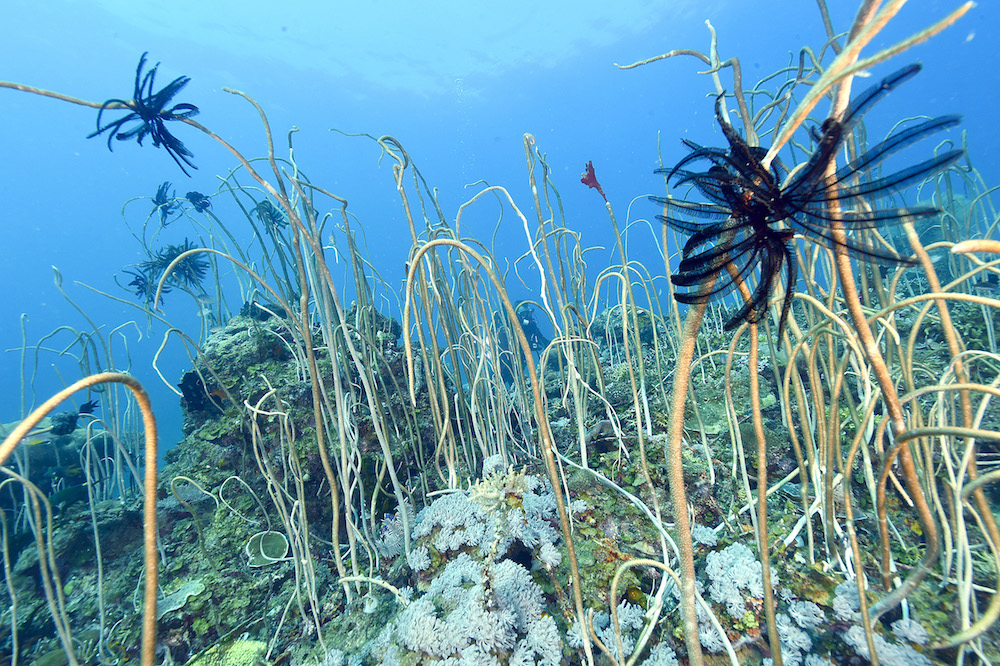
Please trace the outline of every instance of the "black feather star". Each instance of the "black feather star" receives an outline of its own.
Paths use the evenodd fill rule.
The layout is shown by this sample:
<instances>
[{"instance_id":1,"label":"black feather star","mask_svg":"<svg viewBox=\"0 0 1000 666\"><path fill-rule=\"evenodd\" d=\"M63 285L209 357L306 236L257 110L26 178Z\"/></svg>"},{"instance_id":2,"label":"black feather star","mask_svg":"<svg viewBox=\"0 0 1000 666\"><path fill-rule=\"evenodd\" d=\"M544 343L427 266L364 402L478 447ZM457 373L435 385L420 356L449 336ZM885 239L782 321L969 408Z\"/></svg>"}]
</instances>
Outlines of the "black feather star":
<instances>
[{"instance_id":1,"label":"black feather star","mask_svg":"<svg viewBox=\"0 0 1000 666\"><path fill-rule=\"evenodd\" d=\"M98 406L98 400L89 400L83 403L82 403L78 410L78 414L93 414L95 410Z\"/></svg>"},{"instance_id":2,"label":"black feather star","mask_svg":"<svg viewBox=\"0 0 1000 666\"><path fill-rule=\"evenodd\" d=\"M166 245L147 260L135 265L134 269L124 268L123 272L131 276L132 280L127 285L137 297L145 302L147 306L152 306L162 276L171 263L184 253L200 247L186 238L183 243ZM155 304L161 306L163 296L171 291L172 286L203 291L201 284L209 269L209 263L202 254L194 254L180 260L174 267L168 279L160 291L160 301Z\"/></svg>"},{"instance_id":3,"label":"black feather star","mask_svg":"<svg viewBox=\"0 0 1000 666\"><path fill-rule=\"evenodd\" d=\"M132 277L132 280L128 283L127 287L131 289L136 297L145 302L147 306L152 305L156 292L160 276L153 272L152 262L144 262L136 267L135 270L125 269L122 271ZM163 295L170 292L171 288L169 284L165 284L160 293L160 299L157 305L162 305Z\"/></svg>"},{"instance_id":4,"label":"black feather star","mask_svg":"<svg viewBox=\"0 0 1000 666\"><path fill-rule=\"evenodd\" d=\"M834 219L828 209L830 202L839 202L842 227L849 232L875 228L908 218L929 217L941 212L933 206L879 209L871 203L872 198L899 190L926 179L955 163L964 151L951 150L887 176L872 177L869 172L890 155L934 133L958 125L960 116L950 115L928 120L896 133L836 170L832 185L826 182L825 171L860 119L884 95L919 72L921 66L914 64L895 72L854 99L841 120L826 119L815 137L817 146L807 162L792 175L777 159L768 170L762 162L766 149L751 146L721 117L721 95L716 102L716 116L729 145L728 149L706 147L684 140L691 152L670 170L660 169L669 179L679 177L675 185L692 184L709 202L695 202L669 197L650 197L656 204L675 208L703 221L692 221L665 214L657 217L664 223L690 235L683 249L681 264L671 278L673 285L694 289L675 293L675 299L684 304L701 304L725 295L745 282L753 290L748 300L724 325L728 331L742 322L759 323L766 314L771 295L785 270L786 289L779 321L779 337L790 310L798 272L791 250L795 232L824 244L841 246L858 260L869 262L914 263L894 252L853 237L839 240L834 236ZM686 167L701 160L711 163L707 171L692 171Z\"/></svg>"},{"instance_id":5,"label":"black feather star","mask_svg":"<svg viewBox=\"0 0 1000 666\"><path fill-rule=\"evenodd\" d=\"M159 187L156 194L153 198L154 210L159 210L161 225L165 226L172 220L168 219L177 211L177 205L174 200L175 194L168 193L172 184L168 181L164 181Z\"/></svg>"},{"instance_id":6,"label":"black feather star","mask_svg":"<svg viewBox=\"0 0 1000 666\"><path fill-rule=\"evenodd\" d=\"M170 278L179 284L194 288L200 288L200 284L208 272L209 264L203 254L193 254L179 261L174 267ZM160 275L181 255L200 246L187 239L181 244L172 244L164 246L149 263L151 268L156 274Z\"/></svg>"},{"instance_id":7,"label":"black feather star","mask_svg":"<svg viewBox=\"0 0 1000 666\"><path fill-rule=\"evenodd\" d=\"M108 148L112 151L112 139L123 141L133 139L140 145L146 136L151 137L154 147L163 147L186 175L190 176L184 165L197 169L190 159L193 155L180 140L173 136L165 126L166 121L182 120L196 115L200 110L193 104L182 103L166 109L167 104L191 81L187 76L179 77L157 92L153 92L158 64L143 74L147 53L142 54L137 68L132 100L110 99L104 102L99 111L97 119L97 130L86 137L92 138L108 131ZM130 112L120 118L102 126L103 113L110 107L127 108ZM125 125L133 122L138 123L130 128Z\"/></svg>"},{"instance_id":8,"label":"black feather star","mask_svg":"<svg viewBox=\"0 0 1000 666\"><path fill-rule=\"evenodd\" d=\"M205 195L196 191L191 191L186 194L187 199L199 213L204 212L212 208L211 200Z\"/></svg>"}]
</instances>

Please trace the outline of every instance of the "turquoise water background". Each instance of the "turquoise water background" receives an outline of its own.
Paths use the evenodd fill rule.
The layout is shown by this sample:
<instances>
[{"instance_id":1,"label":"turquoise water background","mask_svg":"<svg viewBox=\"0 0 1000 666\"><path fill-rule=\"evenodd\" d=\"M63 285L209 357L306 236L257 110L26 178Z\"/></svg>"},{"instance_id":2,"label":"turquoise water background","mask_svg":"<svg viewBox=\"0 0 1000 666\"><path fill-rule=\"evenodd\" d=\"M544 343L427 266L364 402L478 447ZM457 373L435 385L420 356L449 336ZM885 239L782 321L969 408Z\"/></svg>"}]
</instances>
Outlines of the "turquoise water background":
<instances>
[{"instance_id":1,"label":"turquoise water background","mask_svg":"<svg viewBox=\"0 0 1000 666\"><path fill-rule=\"evenodd\" d=\"M677 58L628 72L615 67L678 48L709 49L708 18L718 31L720 56L741 58L745 86L790 63L803 45L818 47L826 40L816 4L807 1L749 2L429 2L181 2L9 2L0 13L0 77L95 101L130 96L136 63L144 50L159 67L158 86L184 73L192 81L176 100L200 106L200 120L251 157L265 153L259 117L247 103L222 91L223 85L250 93L266 110L280 148L287 130L296 126L296 159L313 180L347 199L368 234L370 259L390 285L401 288L409 238L388 165L371 142L347 138L330 130L393 135L401 141L439 195L447 217L472 194L465 186L481 179L507 187L525 209L530 205L521 135L533 132L553 169L570 225L582 233L584 245L602 248L588 254L592 276L607 264L613 248L600 196L578 182L589 159L621 218L640 219L655 215L643 195L662 193L662 179L653 174L659 159L672 164L684 154L681 137L712 145L722 141L712 114L712 82L696 59ZM164 152L123 142L110 154L103 138L85 139L95 129L95 111L39 97L0 89L0 221L4 235L0 260L0 422L21 416L20 369L23 320L29 344L62 324L87 329L86 321L54 289L52 266L60 268L67 291L105 331L135 319L128 332L132 371L152 390L166 446L181 438L178 400L149 367L162 333L150 334L140 311L75 285L76 280L130 301L133 297L113 281L123 267L145 259L120 214L125 200L153 194L160 182L171 181L179 196L189 190L211 193L235 161L222 148L190 128L176 127L200 168L187 179ZM996 2L985 1L947 32L872 72L877 77L916 59L926 67L918 78L895 92L866 118L870 134L883 135L902 117L962 112L972 160L989 186L1000 183L996 115L1000 61L995 44L1000 12ZM912 0L869 50L885 46L944 16L960 3ZM62 383L76 378L68 360L44 352L35 386L40 400ZM638 224L630 237L632 256L662 274L662 261L650 242L650 227ZM498 254L513 260L525 250L524 232L510 221L499 236ZM197 325L191 300L169 299L165 306L168 317L183 328ZM165 377L176 382L189 363L179 349L169 348L162 363ZM471 235L487 240L495 221L486 211L463 221ZM839 31L849 27L854 3L831 1L832 20ZM164 239L178 243L190 233L176 227ZM127 211L140 221L148 202Z\"/></svg>"}]
</instances>

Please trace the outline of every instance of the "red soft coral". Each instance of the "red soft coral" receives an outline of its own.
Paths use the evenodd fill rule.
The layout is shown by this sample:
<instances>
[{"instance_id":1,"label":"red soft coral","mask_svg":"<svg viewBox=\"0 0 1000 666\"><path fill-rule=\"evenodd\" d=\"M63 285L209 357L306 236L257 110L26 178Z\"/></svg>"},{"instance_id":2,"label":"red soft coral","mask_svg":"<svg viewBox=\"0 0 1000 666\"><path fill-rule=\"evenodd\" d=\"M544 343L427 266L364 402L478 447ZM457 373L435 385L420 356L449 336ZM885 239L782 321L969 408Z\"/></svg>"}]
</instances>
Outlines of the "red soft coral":
<instances>
[{"instance_id":1,"label":"red soft coral","mask_svg":"<svg viewBox=\"0 0 1000 666\"><path fill-rule=\"evenodd\" d=\"M581 177L581 182L589 187L597 190L607 203L607 199L602 187L596 177L592 161L588 161L586 165L585 170Z\"/></svg>"}]
</instances>

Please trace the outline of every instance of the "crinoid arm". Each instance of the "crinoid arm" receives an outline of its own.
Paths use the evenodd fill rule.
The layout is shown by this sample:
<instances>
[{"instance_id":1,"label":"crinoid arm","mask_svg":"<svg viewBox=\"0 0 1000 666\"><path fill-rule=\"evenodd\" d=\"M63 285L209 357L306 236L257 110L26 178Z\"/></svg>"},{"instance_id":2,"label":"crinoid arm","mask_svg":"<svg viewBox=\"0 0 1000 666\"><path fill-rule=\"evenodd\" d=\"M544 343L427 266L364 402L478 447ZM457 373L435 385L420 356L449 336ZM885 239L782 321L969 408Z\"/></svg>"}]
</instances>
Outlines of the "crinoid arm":
<instances>
[{"instance_id":1,"label":"crinoid arm","mask_svg":"<svg viewBox=\"0 0 1000 666\"><path fill-rule=\"evenodd\" d=\"M153 271L152 263L148 261L136 266L135 270L126 268L121 271L133 277L133 279L128 283L126 288L131 289L135 296L146 303L147 305L151 305L156 293L157 285L160 276ZM162 304L162 297L173 289L166 283L160 293L160 301L157 305Z\"/></svg>"},{"instance_id":2,"label":"crinoid arm","mask_svg":"<svg viewBox=\"0 0 1000 666\"><path fill-rule=\"evenodd\" d=\"M685 246L685 257L670 281L678 287L696 287L693 291L675 293L676 301L686 304L701 304L719 299L732 292L742 283L751 287L750 296L738 310L727 318L723 329L731 330L743 322L759 323L767 312L770 296L778 283L783 267L789 284L795 284L797 271L788 245L794 234L789 230L765 230L750 235L746 226L729 225L735 228L727 229L723 223L716 228L691 238ZM791 305L793 290L786 290L779 322L779 336L783 330ZM696 248L714 242L708 250L691 255Z\"/></svg>"},{"instance_id":3,"label":"crinoid arm","mask_svg":"<svg viewBox=\"0 0 1000 666\"><path fill-rule=\"evenodd\" d=\"M731 330L744 321L751 324L761 323L768 310L770 298L780 280L780 276L783 265L786 270L786 284L794 285L797 278L797 269L787 242L793 237L789 231L768 235L764 242L766 246L760 253L760 262L759 279L749 299L744 302L743 306L724 323L724 330ZM794 290L789 287L785 293L779 318L778 337L782 335L787 318L791 308Z\"/></svg>"},{"instance_id":4,"label":"crinoid arm","mask_svg":"<svg viewBox=\"0 0 1000 666\"><path fill-rule=\"evenodd\" d=\"M158 188L156 194L153 198L152 202L157 207L169 205L174 195L170 194L171 183L168 181L164 181Z\"/></svg>"},{"instance_id":5,"label":"crinoid arm","mask_svg":"<svg viewBox=\"0 0 1000 666\"><path fill-rule=\"evenodd\" d=\"M691 202L684 199L649 196L650 200L663 205L672 205L694 216L710 219L728 217L739 204L736 187L743 185L738 177L725 168L714 164L706 173L682 170L675 173L681 177L675 185L691 184L712 202L710 203ZM685 230L685 224L682 222L674 226ZM666 217L658 216L663 222L671 223Z\"/></svg>"},{"instance_id":6,"label":"crinoid arm","mask_svg":"<svg viewBox=\"0 0 1000 666\"><path fill-rule=\"evenodd\" d=\"M920 64L914 63L900 69L885 77L878 83L868 88L853 99L839 121L829 118L823 123L821 139L800 179L816 178L816 174L810 173L818 167L821 171L849 135L854 125L885 95L920 72L922 68Z\"/></svg>"},{"instance_id":7,"label":"crinoid arm","mask_svg":"<svg viewBox=\"0 0 1000 666\"><path fill-rule=\"evenodd\" d=\"M695 292L676 295L681 302L703 302L728 293L741 280L752 274L759 261L758 251L764 247L758 245L758 234L752 232L752 228L731 217L723 223L706 226L689 238L683 249L683 258L677 270L670 278L674 286L687 287L699 286ZM713 276L717 277L713 285L708 283ZM707 250L698 251L705 246ZM686 298L694 301L682 300Z\"/></svg>"},{"instance_id":8,"label":"crinoid arm","mask_svg":"<svg viewBox=\"0 0 1000 666\"><path fill-rule=\"evenodd\" d=\"M902 255L888 247L877 247L852 236L838 238L832 228L825 226L806 223L799 223L800 230L804 236L828 246L836 245L845 248L852 257L860 262L889 266L897 264L915 265L917 262L913 259Z\"/></svg>"},{"instance_id":9,"label":"crinoid arm","mask_svg":"<svg viewBox=\"0 0 1000 666\"><path fill-rule=\"evenodd\" d=\"M851 174L869 169L878 164L890 155L936 132L957 126L961 120L961 115L953 114L931 119L897 132L838 169L836 180L841 183Z\"/></svg>"},{"instance_id":10,"label":"crinoid arm","mask_svg":"<svg viewBox=\"0 0 1000 666\"><path fill-rule=\"evenodd\" d=\"M836 215L832 214L825 206L813 206L803 212L812 220L803 221L804 226L812 225L827 228L834 222L841 222L848 230L876 229L884 226L896 224L908 218L922 218L940 214L941 210L933 206L915 206L885 209L871 209L863 206L856 209L842 210Z\"/></svg>"},{"instance_id":11,"label":"crinoid arm","mask_svg":"<svg viewBox=\"0 0 1000 666\"><path fill-rule=\"evenodd\" d=\"M131 102L118 99L109 99L103 103L98 111L97 122L97 129L86 137L93 138L109 131L107 143L109 151L113 150L111 141L121 130L124 125L139 118L138 113L132 112L103 126L101 124L104 112L112 108L116 110L120 108L125 108L132 109Z\"/></svg>"},{"instance_id":12,"label":"crinoid arm","mask_svg":"<svg viewBox=\"0 0 1000 666\"><path fill-rule=\"evenodd\" d=\"M655 169L654 173L666 175L668 181L673 179L674 175L682 170L682 168L692 162L702 159L707 159L712 161L717 164L721 164L725 162L727 155L726 149L711 147L703 147L696 143L683 138L682 143L691 151L670 169L662 168Z\"/></svg>"},{"instance_id":13,"label":"crinoid arm","mask_svg":"<svg viewBox=\"0 0 1000 666\"><path fill-rule=\"evenodd\" d=\"M185 165L193 169L198 169L189 158L193 158L193 153L188 149L184 145L181 141L168 132L160 122L160 128L158 133L153 135L153 142L154 146L158 147L162 146L180 168L184 174L190 177L190 175L185 168Z\"/></svg>"},{"instance_id":14,"label":"crinoid arm","mask_svg":"<svg viewBox=\"0 0 1000 666\"><path fill-rule=\"evenodd\" d=\"M719 272L728 265L733 263L737 257L753 249L755 241L755 236L747 236L728 242L718 243L701 253L694 253L697 248L706 244L717 237L717 234L694 234L685 246L684 256L672 280L675 285L685 287L694 286L706 279Z\"/></svg>"},{"instance_id":15,"label":"crinoid arm","mask_svg":"<svg viewBox=\"0 0 1000 666\"><path fill-rule=\"evenodd\" d=\"M841 125L846 129L852 128L854 123L861 119L870 108L886 94L913 77L923 69L919 63L911 63L888 75L879 82L865 90L860 94L853 98L841 121Z\"/></svg>"},{"instance_id":16,"label":"crinoid arm","mask_svg":"<svg viewBox=\"0 0 1000 666\"><path fill-rule=\"evenodd\" d=\"M828 164L850 134L853 127L874 105L888 93L917 74L921 69L920 64L914 63L892 73L854 98L840 120L829 118L823 122L817 146L806 165L782 190L786 196L793 196L802 191L798 196L808 196L817 189Z\"/></svg>"},{"instance_id":17,"label":"crinoid arm","mask_svg":"<svg viewBox=\"0 0 1000 666\"><path fill-rule=\"evenodd\" d=\"M850 199L856 197L876 195L882 192L894 192L921 181L955 163L965 152L960 149L953 149L942 153L929 160L892 174L852 186L829 187L817 172L812 180L808 180L805 175L797 179L786 188L790 200L808 199L813 202ZM934 133L957 126L962 118L957 115L949 115L928 120L894 134L838 169L834 179L836 186L845 183L849 180L876 167L891 155Z\"/></svg>"},{"instance_id":18,"label":"crinoid arm","mask_svg":"<svg viewBox=\"0 0 1000 666\"><path fill-rule=\"evenodd\" d=\"M960 149L953 149L913 166L890 175L841 189L828 195L828 199L848 200L854 198L867 197L884 192L895 192L922 181L945 169L956 162L964 155L964 151Z\"/></svg>"},{"instance_id":19,"label":"crinoid arm","mask_svg":"<svg viewBox=\"0 0 1000 666\"><path fill-rule=\"evenodd\" d=\"M174 80L162 89L149 97L149 105L159 110L158 112L173 119L193 116L198 113L198 108L190 103L181 103L176 105L168 110L164 110L166 106L171 100L177 94L190 82L190 78L186 76L180 76Z\"/></svg>"},{"instance_id":20,"label":"crinoid arm","mask_svg":"<svg viewBox=\"0 0 1000 666\"><path fill-rule=\"evenodd\" d=\"M729 210L715 204L691 202L679 198L650 196L649 200L662 206L674 207L693 216L706 219L721 219L730 216ZM687 220L670 215L656 215L657 219L677 230L690 233L697 231L706 223L702 222Z\"/></svg>"},{"instance_id":21,"label":"crinoid arm","mask_svg":"<svg viewBox=\"0 0 1000 666\"><path fill-rule=\"evenodd\" d=\"M158 210L160 218L161 224L165 226L168 222L170 217L176 210L176 205L173 200L176 193L170 194L171 183L165 180L158 188L156 194L153 198L154 210Z\"/></svg>"}]
</instances>

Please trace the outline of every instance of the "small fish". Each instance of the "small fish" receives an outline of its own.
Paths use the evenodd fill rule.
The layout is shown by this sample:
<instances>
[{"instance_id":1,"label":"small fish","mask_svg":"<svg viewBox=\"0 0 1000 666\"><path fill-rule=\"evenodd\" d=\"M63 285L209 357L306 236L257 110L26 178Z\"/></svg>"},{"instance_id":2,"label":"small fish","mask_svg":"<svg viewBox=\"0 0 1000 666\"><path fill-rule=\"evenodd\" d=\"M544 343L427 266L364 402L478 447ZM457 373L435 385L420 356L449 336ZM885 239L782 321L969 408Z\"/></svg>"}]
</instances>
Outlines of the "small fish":
<instances>
[{"instance_id":1,"label":"small fish","mask_svg":"<svg viewBox=\"0 0 1000 666\"><path fill-rule=\"evenodd\" d=\"M78 503L88 500L87 484L82 485L71 486L52 494L49 498L50 503L55 507L60 510Z\"/></svg>"},{"instance_id":2,"label":"small fish","mask_svg":"<svg viewBox=\"0 0 1000 666\"><path fill-rule=\"evenodd\" d=\"M990 291L1000 291L1000 278L994 274L990 274L978 282L974 283L973 288Z\"/></svg>"},{"instance_id":3,"label":"small fish","mask_svg":"<svg viewBox=\"0 0 1000 666\"><path fill-rule=\"evenodd\" d=\"M56 465L46 470L43 475L46 478L54 480L62 480L65 485L78 485L86 481L86 475L82 467L77 463L72 465L62 466Z\"/></svg>"}]
</instances>

